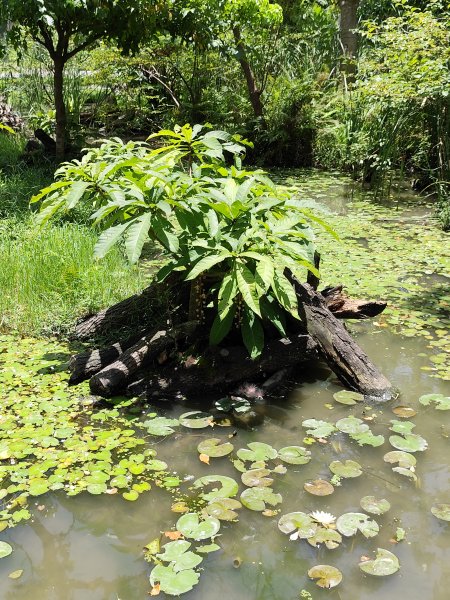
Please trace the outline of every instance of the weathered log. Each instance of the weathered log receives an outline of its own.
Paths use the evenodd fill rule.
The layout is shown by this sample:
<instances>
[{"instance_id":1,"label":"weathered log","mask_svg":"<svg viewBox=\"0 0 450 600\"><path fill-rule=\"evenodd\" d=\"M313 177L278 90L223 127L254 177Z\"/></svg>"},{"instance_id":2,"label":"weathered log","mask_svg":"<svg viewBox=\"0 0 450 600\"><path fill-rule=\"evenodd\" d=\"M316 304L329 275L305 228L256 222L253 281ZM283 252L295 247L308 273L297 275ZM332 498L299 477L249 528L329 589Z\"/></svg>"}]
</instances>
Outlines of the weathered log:
<instances>
[{"instance_id":1,"label":"weathered log","mask_svg":"<svg viewBox=\"0 0 450 600\"><path fill-rule=\"evenodd\" d=\"M258 360L251 360L245 348L241 346L219 350L213 357L206 357L198 364L182 364L165 366L153 374L146 376L139 375L127 386L127 394L133 396L145 396L150 400L159 398L184 397L190 394L206 394L219 391L225 393L233 389L239 384L245 381L253 382L260 378L311 359L316 357L316 343L307 335L298 335L289 339L286 338L269 342Z\"/></svg>"},{"instance_id":2,"label":"weathered log","mask_svg":"<svg viewBox=\"0 0 450 600\"><path fill-rule=\"evenodd\" d=\"M145 332L140 332L130 337L105 348L95 349L72 356L70 359L68 368L71 374L69 381L69 385L73 385L81 382L89 378L116 360L119 356L142 338Z\"/></svg>"},{"instance_id":3,"label":"weathered log","mask_svg":"<svg viewBox=\"0 0 450 600\"><path fill-rule=\"evenodd\" d=\"M388 399L392 394L392 385L373 364L370 359L351 336L340 321L328 310L325 299L308 284L303 284L290 275L290 279L294 284L300 303L300 311L304 311L303 317L309 334L317 344L319 351L331 369L346 386L363 394L384 399Z\"/></svg>"},{"instance_id":4,"label":"weathered log","mask_svg":"<svg viewBox=\"0 0 450 600\"><path fill-rule=\"evenodd\" d=\"M332 288L326 288L320 292L325 299L325 303L327 307L337 319L364 319L374 317L383 312L387 305L385 302L368 300L361 300L350 298L343 292L343 286L341 285Z\"/></svg>"},{"instance_id":5,"label":"weathered log","mask_svg":"<svg viewBox=\"0 0 450 600\"><path fill-rule=\"evenodd\" d=\"M179 284L179 274L170 275L161 283L154 282L138 294L133 295L114 305L84 319L76 325L74 335L78 339L87 339L96 335L103 335L111 331L130 324L130 320L134 318L141 317L148 311L149 307L156 302L161 300L161 295L169 293L171 289ZM142 322L137 326L141 328L146 325Z\"/></svg>"},{"instance_id":6,"label":"weathered log","mask_svg":"<svg viewBox=\"0 0 450 600\"><path fill-rule=\"evenodd\" d=\"M143 336L133 345L124 352L113 362L101 370L90 379L90 388L93 393L105 397L109 397L124 388L129 378L144 365L159 356L162 352L170 350L175 346L176 342L182 338L191 338L197 327L197 322L188 322L175 328L165 330L153 331Z\"/></svg>"}]
</instances>

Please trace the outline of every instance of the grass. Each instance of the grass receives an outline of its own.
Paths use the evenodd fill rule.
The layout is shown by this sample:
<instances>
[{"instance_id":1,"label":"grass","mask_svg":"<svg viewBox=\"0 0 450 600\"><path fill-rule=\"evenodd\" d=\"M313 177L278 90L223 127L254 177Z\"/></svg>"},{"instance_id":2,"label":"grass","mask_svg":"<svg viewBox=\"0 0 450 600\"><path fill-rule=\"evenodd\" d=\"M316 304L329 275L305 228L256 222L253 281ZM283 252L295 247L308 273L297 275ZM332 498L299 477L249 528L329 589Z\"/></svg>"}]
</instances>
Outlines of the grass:
<instances>
[{"instance_id":1,"label":"grass","mask_svg":"<svg viewBox=\"0 0 450 600\"><path fill-rule=\"evenodd\" d=\"M110 305L142 289L146 283L144 275L137 269L128 266L120 250L116 249L101 261L93 261L93 249L97 234L86 225L82 214L75 215L72 222L56 221L42 231L37 230L28 205L29 197L52 180L52 174L48 165L38 166L28 166L17 160L22 150L19 142L5 142L5 135L0 137L0 332L16 331L24 335L53 334L65 334L70 330L78 317Z\"/></svg>"}]
</instances>

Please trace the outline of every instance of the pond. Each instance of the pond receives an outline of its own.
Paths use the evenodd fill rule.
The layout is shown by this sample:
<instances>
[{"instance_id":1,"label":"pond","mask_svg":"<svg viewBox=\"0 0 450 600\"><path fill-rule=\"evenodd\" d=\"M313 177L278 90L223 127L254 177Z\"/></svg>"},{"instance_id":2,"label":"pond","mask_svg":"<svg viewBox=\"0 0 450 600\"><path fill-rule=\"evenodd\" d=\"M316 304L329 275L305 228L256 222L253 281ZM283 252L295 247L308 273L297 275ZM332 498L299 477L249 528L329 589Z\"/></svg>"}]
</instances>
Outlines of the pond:
<instances>
[{"instance_id":1,"label":"pond","mask_svg":"<svg viewBox=\"0 0 450 600\"><path fill-rule=\"evenodd\" d=\"M401 393L389 404L340 404L333 395L343 389L326 368L312 364L296 375L296 382L279 386L276 393L254 403L260 423L251 430L226 424L194 428L172 423L173 434L155 436L155 414L173 419L199 406L134 407L124 400L109 408L92 406L85 384L67 391L64 362L72 349L58 342L0 336L0 392L4 406L0 420L0 456L3 481L1 521L10 525L0 533L0 540L10 544L14 552L0 560L0 597L5 599L132 600L149 597L151 566L143 558L143 547L161 536L161 544L169 543L181 514L173 511L194 506L200 490L188 490L197 478L211 475L228 476L239 482L238 500L245 489L236 459L238 451L256 440L280 449L300 445L311 458L306 464L293 464L279 456L268 460L274 504L262 511L238 508L238 522L220 521L219 549L204 555L199 584L182 598L204 600L223 594L230 600L294 600L305 597L362 600L379 600L403 595L411 599L447 600L450 575L450 523L431 514L432 506L450 503L450 411L433 401L450 396L449 297L449 237L436 228L427 205L402 188L385 201L357 192L348 179L331 173L277 172L279 182L295 190L312 205L318 203L331 212L326 218L342 237L341 243L320 234L324 284L345 283L351 295L388 299L390 308L374 321L349 323L350 329L367 353ZM279 518L288 513L322 511L336 517L349 513L364 513L359 501L366 496L389 500L390 508L383 514L366 513L380 528L351 535L338 519L341 540L335 548L315 547L305 539L292 539L278 528ZM400 562L399 572L385 577L367 575L358 565L374 558L378 547L393 552ZM320 589L306 574L314 565L331 565L342 571L342 583L330 590ZM234 446L232 453L221 458L199 455L198 443L212 437ZM404 467L384 461L385 454L402 448L406 441L418 464ZM334 482L334 494L316 496L303 489L306 482L321 479ZM37 464L63 463L64 471L48 483L40 466L30 473L37 456ZM125 489L120 485L120 461L130 454L136 458L121 466L138 488ZM357 478L334 465L332 474L330 463L356 461ZM316 515L323 531L335 531L333 517ZM318 432L314 425L301 425L310 418L331 424ZM366 432L369 426L373 438L353 438L346 431ZM398 406L408 406L408 419L399 415ZM153 462L152 472L141 470L140 464ZM33 490L27 504L22 491ZM98 478L102 469L109 472L106 479ZM438 394L425 405L428 394Z\"/></svg>"}]
</instances>

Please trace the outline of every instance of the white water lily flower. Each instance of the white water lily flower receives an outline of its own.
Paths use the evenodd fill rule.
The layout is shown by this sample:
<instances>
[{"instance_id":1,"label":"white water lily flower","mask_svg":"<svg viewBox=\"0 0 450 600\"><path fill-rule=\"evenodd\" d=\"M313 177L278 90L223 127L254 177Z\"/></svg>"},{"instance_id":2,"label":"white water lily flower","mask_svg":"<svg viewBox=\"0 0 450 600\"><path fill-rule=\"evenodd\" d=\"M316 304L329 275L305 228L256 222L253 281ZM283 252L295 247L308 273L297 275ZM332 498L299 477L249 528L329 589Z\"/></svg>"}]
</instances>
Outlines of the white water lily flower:
<instances>
[{"instance_id":1,"label":"white water lily flower","mask_svg":"<svg viewBox=\"0 0 450 600\"><path fill-rule=\"evenodd\" d=\"M299 536L299 534L298 530L296 531L289 536L289 539L292 540L297 540Z\"/></svg>"},{"instance_id":2,"label":"white water lily flower","mask_svg":"<svg viewBox=\"0 0 450 600\"><path fill-rule=\"evenodd\" d=\"M310 515L314 520L324 526L328 526L332 524L336 519L336 517L329 513L322 511L314 511L310 513Z\"/></svg>"}]
</instances>

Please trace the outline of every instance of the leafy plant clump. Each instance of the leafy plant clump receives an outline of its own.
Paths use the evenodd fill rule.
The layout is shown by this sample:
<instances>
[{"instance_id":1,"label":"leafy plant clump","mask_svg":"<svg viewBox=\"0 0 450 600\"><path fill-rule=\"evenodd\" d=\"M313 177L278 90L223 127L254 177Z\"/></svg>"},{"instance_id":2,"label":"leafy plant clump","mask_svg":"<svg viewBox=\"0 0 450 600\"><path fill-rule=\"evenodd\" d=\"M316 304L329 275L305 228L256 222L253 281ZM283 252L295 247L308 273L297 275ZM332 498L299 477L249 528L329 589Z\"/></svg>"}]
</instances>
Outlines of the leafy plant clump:
<instances>
[{"instance_id":1,"label":"leafy plant clump","mask_svg":"<svg viewBox=\"0 0 450 600\"><path fill-rule=\"evenodd\" d=\"M302 279L308 270L319 276L313 263L314 237L311 221L325 224L286 192L276 187L263 171L242 169L242 161L248 141L221 131L205 131L201 125L185 126L152 134L149 139L162 145L155 148L146 143L124 143L116 139L86 153L81 160L63 164L56 173L56 181L31 199L33 203L40 202L39 224L44 224L59 211L71 211L81 202L91 205L92 224L103 229L95 248L95 257L103 258L116 243L122 242L130 263L137 262L147 241L161 248L167 260L155 277L160 283L170 275L177 274L192 283L192 288L200 298L194 317L210 323L210 343L219 344L234 326L240 329L243 340L252 358L260 354L264 345L264 326L271 322L282 335L286 335L286 321L288 314L298 320L297 298L292 284L286 276L285 270Z\"/></svg>"}]
</instances>

